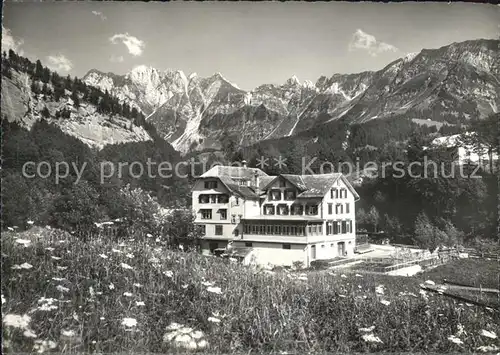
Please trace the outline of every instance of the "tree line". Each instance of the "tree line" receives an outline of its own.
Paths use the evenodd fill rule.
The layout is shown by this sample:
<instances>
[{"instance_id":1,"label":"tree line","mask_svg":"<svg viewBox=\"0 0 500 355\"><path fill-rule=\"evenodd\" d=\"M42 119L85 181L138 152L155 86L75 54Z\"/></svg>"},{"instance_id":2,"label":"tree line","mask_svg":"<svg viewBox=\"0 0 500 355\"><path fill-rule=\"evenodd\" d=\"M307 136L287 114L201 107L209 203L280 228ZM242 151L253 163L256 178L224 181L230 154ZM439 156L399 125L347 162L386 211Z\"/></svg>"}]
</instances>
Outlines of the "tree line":
<instances>
[{"instance_id":1,"label":"tree line","mask_svg":"<svg viewBox=\"0 0 500 355\"><path fill-rule=\"evenodd\" d=\"M128 103L120 103L119 100L108 92L88 85L79 78L68 76L64 77L46 67L38 60L34 63L27 58L18 55L11 49L8 53L4 51L2 54L2 75L8 78L12 78L12 70L20 72L26 73L32 81L30 87L32 92L37 95L42 95L47 100L53 100L58 102L63 98L70 97L75 108L79 108L82 102L87 102L95 106L98 112L102 114L117 115L122 116L132 121L138 126L143 126L145 122L145 115L135 107L131 107ZM69 110L65 109L56 113L56 118L69 118ZM48 111L45 107L42 112L42 116L47 117Z\"/></svg>"}]
</instances>

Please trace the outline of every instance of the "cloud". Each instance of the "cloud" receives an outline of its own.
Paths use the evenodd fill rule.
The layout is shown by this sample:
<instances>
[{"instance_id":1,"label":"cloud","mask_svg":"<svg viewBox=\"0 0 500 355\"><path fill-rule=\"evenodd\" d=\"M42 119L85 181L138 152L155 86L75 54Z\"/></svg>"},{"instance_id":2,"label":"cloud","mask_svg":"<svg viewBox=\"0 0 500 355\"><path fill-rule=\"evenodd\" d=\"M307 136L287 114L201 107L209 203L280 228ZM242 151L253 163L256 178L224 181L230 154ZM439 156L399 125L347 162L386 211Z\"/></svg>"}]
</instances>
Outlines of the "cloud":
<instances>
[{"instance_id":1,"label":"cloud","mask_svg":"<svg viewBox=\"0 0 500 355\"><path fill-rule=\"evenodd\" d=\"M120 63L124 61L124 57L122 56L118 56L112 55L110 58L110 62L116 63Z\"/></svg>"},{"instance_id":2,"label":"cloud","mask_svg":"<svg viewBox=\"0 0 500 355\"><path fill-rule=\"evenodd\" d=\"M114 44L118 42L122 42L128 49L129 53L135 56L140 56L142 53L145 46L145 45L144 41L138 39L137 37L129 35L130 34L127 33L123 34L116 34L109 38L110 42Z\"/></svg>"},{"instance_id":3,"label":"cloud","mask_svg":"<svg viewBox=\"0 0 500 355\"><path fill-rule=\"evenodd\" d=\"M360 50L366 50L370 55L374 57L381 53L388 52L397 52L398 48L388 43L382 42L376 40L375 36L369 34L365 32L358 28L353 34L351 40L349 44L349 51Z\"/></svg>"},{"instance_id":4,"label":"cloud","mask_svg":"<svg viewBox=\"0 0 500 355\"><path fill-rule=\"evenodd\" d=\"M58 72L66 72L70 71L73 67L73 65L71 61L63 55L61 54L60 54L56 56L48 56L47 59L47 66L51 69Z\"/></svg>"},{"instance_id":5,"label":"cloud","mask_svg":"<svg viewBox=\"0 0 500 355\"><path fill-rule=\"evenodd\" d=\"M93 10L92 13L93 14L96 16L100 17L103 21L107 19L107 18L102 12Z\"/></svg>"},{"instance_id":6,"label":"cloud","mask_svg":"<svg viewBox=\"0 0 500 355\"><path fill-rule=\"evenodd\" d=\"M24 50L20 47L24 44L24 40L14 38L10 30L2 26L2 38L1 42L2 50L7 52L11 49L17 53L19 55L24 55Z\"/></svg>"}]
</instances>

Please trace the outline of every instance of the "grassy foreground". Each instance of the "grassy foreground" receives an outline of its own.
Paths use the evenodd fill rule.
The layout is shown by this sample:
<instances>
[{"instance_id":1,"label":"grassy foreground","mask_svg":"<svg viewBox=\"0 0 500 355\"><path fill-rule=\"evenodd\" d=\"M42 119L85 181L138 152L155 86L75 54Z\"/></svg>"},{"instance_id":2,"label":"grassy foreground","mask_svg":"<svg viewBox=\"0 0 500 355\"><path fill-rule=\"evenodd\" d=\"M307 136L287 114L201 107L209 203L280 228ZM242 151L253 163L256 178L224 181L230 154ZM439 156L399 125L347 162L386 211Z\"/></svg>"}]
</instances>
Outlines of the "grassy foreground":
<instances>
[{"instance_id":1,"label":"grassy foreground","mask_svg":"<svg viewBox=\"0 0 500 355\"><path fill-rule=\"evenodd\" d=\"M168 251L153 238L140 242L130 240L119 244L104 241L82 242L63 232L35 227L24 233L7 232L2 234L2 281L3 351L8 352L160 352L173 351L171 337L166 336L166 329L176 323L201 331L208 346L203 349L209 353L260 352L372 352L379 351L402 352L465 352L492 351L499 346L500 316L492 310L460 303L431 294L420 294L416 279L339 272L333 276L327 272L305 275L282 272L276 274L190 253Z\"/></svg>"}]
</instances>

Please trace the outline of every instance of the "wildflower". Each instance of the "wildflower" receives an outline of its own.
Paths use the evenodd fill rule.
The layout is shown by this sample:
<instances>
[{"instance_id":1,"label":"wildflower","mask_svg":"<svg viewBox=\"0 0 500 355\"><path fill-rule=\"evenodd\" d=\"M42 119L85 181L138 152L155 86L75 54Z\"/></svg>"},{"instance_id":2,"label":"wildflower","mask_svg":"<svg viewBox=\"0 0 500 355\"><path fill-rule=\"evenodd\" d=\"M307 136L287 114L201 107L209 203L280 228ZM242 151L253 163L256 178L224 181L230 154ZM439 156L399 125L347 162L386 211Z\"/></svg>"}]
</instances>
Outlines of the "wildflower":
<instances>
[{"instance_id":1,"label":"wildflower","mask_svg":"<svg viewBox=\"0 0 500 355\"><path fill-rule=\"evenodd\" d=\"M61 266L57 266L57 269L61 271L63 271L67 269L69 267Z\"/></svg>"},{"instance_id":2,"label":"wildflower","mask_svg":"<svg viewBox=\"0 0 500 355\"><path fill-rule=\"evenodd\" d=\"M47 298L43 297L38 300L39 305L40 304L41 304L37 309L37 310L42 311L46 311L46 312L58 309L58 306L57 306L53 304L56 300L52 298Z\"/></svg>"},{"instance_id":3,"label":"wildflower","mask_svg":"<svg viewBox=\"0 0 500 355\"><path fill-rule=\"evenodd\" d=\"M15 242L22 245L26 247L28 247L28 246L31 242L30 240L24 239L16 239Z\"/></svg>"},{"instance_id":4,"label":"wildflower","mask_svg":"<svg viewBox=\"0 0 500 355\"><path fill-rule=\"evenodd\" d=\"M382 304L387 306L390 305L391 302L386 300L381 300L380 303L382 303Z\"/></svg>"},{"instance_id":5,"label":"wildflower","mask_svg":"<svg viewBox=\"0 0 500 355\"><path fill-rule=\"evenodd\" d=\"M28 338L37 338L37 336L32 330L28 329L23 332L23 335Z\"/></svg>"},{"instance_id":6,"label":"wildflower","mask_svg":"<svg viewBox=\"0 0 500 355\"><path fill-rule=\"evenodd\" d=\"M100 317L100 320L105 320L105 317Z\"/></svg>"},{"instance_id":7,"label":"wildflower","mask_svg":"<svg viewBox=\"0 0 500 355\"><path fill-rule=\"evenodd\" d=\"M61 260L62 258L61 257L51 256L52 259L58 261L56 260Z\"/></svg>"},{"instance_id":8,"label":"wildflower","mask_svg":"<svg viewBox=\"0 0 500 355\"><path fill-rule=\"evenodd\" d=\"M1 304L3 305L6 301L6 300L3 294L1 296Z\"/></svg>"},{"instance_id":9,"label":"wildflower","mask_svg":"<svg viewBox=\"0 0 500 355\"><path fill-rule=\"evenodd\" d=\"M363 277L363 276L359 274L355 274L355 277Z\"/></svg>"},{"instance_id":10,"label":"wildflower","mask_svg":"<svg viewBox=\"0 0 500 355\"><path fill-rule=\"evenodd\" d=\"M173 272L169 270L164 272L163 273L163 274L170 278L174 277L173 276Z\"/></svg>"},{"instance_id":11,"label":"wildflower","mask_svg":"<svg viewBox=\"0 0 500 355\"><path fill-rule=\"evenodd\" d=\"M100 254L99 256L104 259L108 259L108 256L104 254Z\"/></svg>"},{"instance_id":12,"label":"wildflower","mask_svg":"<svg viewBox=\"0 0 500 355\"><path fill-rule=\"evenodd\" d=\"M187 284L183 284L181 287L184 289L188 288L189 285Z\"/></svg>"},{"instance_id":13,"label":"wildflower","mask_svg":"<svg viewBox=\"0 0 500 355\"><path fill-rule=\"evenodd\" d=\"M206 287L210 286L213 286L213 282L205 281L203 281L202 284L204 286L208 286Z\"/></svg>"},{"instance_id":14,"label":"wildflower","mask_svg":"<svg viewBox=\"0 0 500 355\"><path fill-rule=\"evenodd\" d=\"M55 248L51 247L47 247L44 249L51 252L55 250Z\"/></svg>"},{"instance_id":15,"label":"wildflower","mask_svg":"<svg viewBox=\"0 0 500 355\"><path fill-rule=\"evenodd\" d=\"M150 238L154 237L149 233L148 233L145 235L149 238Z\"/></svg>"},{"instance_id":16,"label":"wildflower","mask_svg":"<svg viewBox=\"0 0 500 355\"><path fill-rule=\"evenodd\" d=\"M159 258L153 257L149 259L149 262L152 263L157 263L161 260L157 259Z\"/></svg>"},{"instance_id":17,"label":"wildflower","mask_svg":"<svg viewBox=\"0 0 500 355\"><path fill-rule=\"evenodd\" d=\"M167 326L166 330L177 330L183 327L181 326L183 325L181 325L177 323L174 322L172 323L168 326Z\"/></svg>"},{"instance_id":18,"label":"wildflower","mask_svg":"<svg viewBox=\"0 0 500 355\"><path fill-rule=\"evenodd\" d=\"M42 353L46 351L47 350L55 349L57 347L57 343L53 342L55 341L47 340L35 340L35 343L33 349L37 351L38 353Z\"/></svg>"},{"instance_id":19,"label":"wildflower","mask_svg":"<svg viewBox=\"0 0 500 355\"><path fill-rule=\"evenodd\" d=\"M373 325L367 328L359 328L358 330L361 332L368 332L368 333L373 331L375 328L375 326Z\"/></svg>"},{"instance_id":20,"label":"wildflower","mask_svg":"<svg viewBox=\"0 0 500 355\"><path fill-rule=\"evenodd\" d=\"M366 334L362 335L362 339L366 342L377 343L383 343L380 338L371 333L370 334Z\"/></svg>"},{"instance_id":21,"label":"wildflower","mask_svg":"<svg viewBox=\"0 0 500 355\"><path fill-rule=\"evenodd\" d=\"M497 346L493 344L491 345L485 346L481 346L475 349L482 352L494 352L500 350L500 348Z\"/></svg>"},{"instance_id":22,"label":"wildflower","mask_svg":"<svg viewBox=\"0 0 500 355\"><path fill-rule=\"evenodd\" d=\"M125 269L133 269L131 266L125 263L121 263L121 267Z\"/></svg>"},{"instance_id":23,"label":"wildflower","mask_svg":"<svg viewBox=\"0 0 500 355\"><path fill-rule=\"evenodd\" d=\"M485 330L481 330L480 335L493 339L496 339L497 337L497 336L494 332Z\"/></svg>"},{"instance_id":24,"label":"wildflower","mask_svg":"<svg viewBox=\"0 0 500 355\"><path fill-rule=\"evenodd\" d=\"M125 247L126 245L126 244L122 242L122 243L119 244L120 247Z\"/></svg>"},{"instance_id":25,"label":"wildflower","mask_svg":"<svg viewBox=\"0 0 500 355\"><path fill-rule=\"evenodd\" d=\"M384 295L384 285L380 285L375 288L375 292L378 294Z\"/></svg>"},{"instance_id":26,"label":"wildflower","mask_svg":"<svg viewBox=\"0 0 500 355\"><path fill-rule=\"evenodd\" d=\"M362 289L362 286L360 285L358 285L358 289Z\"/></svg>"},{"instance_id":27,"label":"wildflower","mask_svg":"<svg viewBox=\"0 0 500 355\"><path fill-rule=\"evenodd\" d=\"M31 264L24 262L26 263L24 263L20 265L15 265L11 268L14 269L31 269L33 266Z\"/></svg>"},{"instance_id":28,"label":"wildflower","mask_svg":"<svg viewBox=\"0 0 500 355\"><path fill-rule=\"evenodd\" d=\"M428 296L426 291L422 290L420 290L419 293L422 297L423 298L425 299L423 300L428 300Z\"/></svg>"},{"instance_id":29,"label":"wildflower","mask_svg":"<svg viewBox=\"0 0 500 355\"><path fill-rule=\"evenodd\" d=\"M207 290L209 292L217 294L222 294L221 288L219 287L208 287Z\"/></svg>"},{"instance_id":30,"label":"wildflower","mask_svg":"<svg viewBox=\"0 0 500 355\"><path fill-rule=\"evenodd\" d=\"M450 335L448 338L448 340L454 343L454 344L461 345L463 344L463 341L457 337L453 335Z\"/></svg>"},{"instance_id":31,"label":"wildflower","mask_svg":"<svg viewBox=\"0 0 500 355\"><path fill-rule=\"evenodd\" d=\"M57 285L59 286L56 286L56 289L59 291L64 293L69 291L69 288L67 288L61 285Z\"/></svg>"},{"instance_id":32,"label":"wildflower","mask_svg":"<svg viewBox=\"0 0 500 355\"><path fill-rule=\"evenodd\" d=\"M28 219L27 224L32 225L34 224L34 221L30 220L29 221Z\"/></svg>"},{"instance_id":33,"label":"wildflower","mask_svg":"<svg viewBox=\"0 0 500 355\"><path fill-rule=\"evenodd\" d=\"M342 298L346 298L348 296L341 294L337 295Z\"/></svg>"},{"instance_id":34,"label":"wildflower","mask_svg":"<svg viewBox=\"0 0 500 355\"><path fill-rule=\"evenodd\" d=\"M9 232L10 231L14 231L14 228L10 227L8 227Z\"/></svg>"},{"instance_id":35,"label":"wildflower","mask_svg":"<svg viewBox=\"0 0 500 355\"><path fill-rule=\"evenodd\" d=\"M114 284L110 283L108 286L110 290L113 290L115 288Z\"/></svg>"},{"instance_id":36,"label":"wildflower","mask_svg":"<svg viewBox=\"0 0 500 355\"><path fill-rule=\"evenodd\" d=\"M70 338L75 336L76 335L75 331L71 330L61 330L61 334L62 336Z\"/></svg>"},{"instance_id":37,"label":"wildflower","mask_svg":"<svg viewBox=\"0 0 500 355\"><path fill-rule=\"evenodd\" d=\"M446 292L447 288L448 287L441 285L437 288L437 290L439 294L443 294L444 292L445 290Z\"/></svg>"},{"instance_id":38,"label":"wildflower","mask_svg":"<svg viewBox=\"0 0 500 355\"><path fill-rule=\"evenodd\" d=\"M304 276L302 275L300 276L296 279L303 281L308 281L308 280L307 276Z\"/></svg>"},{"instance_id":39,"label":"wildflower","mask_svg":"<svg viewBox=\"0 0 500 355\"><path fill-rule=\"evenodd\" d=\"M126 327L135 327L137 324L137 320L133 318L123 318L122 323L120 323Z\"/></svg>"},{"instance_id":40,"label":"wildflower","mask_svg":"<svg viewBox=\"0 0 500 355\"><path fill-rule=\"evenodd\" d=\"M136 306L145 306L145 303L142 301L136 301L135 304L136 302Z\"/></svg>"},{"instance_id":41,"label":"wildflower","mask_svg":"<svg viewBox=\"0 0 500 355\"><path fill-rule=\"evenodd\" d=\"M60 282L60 281L64 281L65 279L66 278L53 277L52 280Z\"/></svg>"},{"instance_id":42,"label":"wildflower","mask_svg":"<svg viewBox=\"0 0 500 355\"><path fill-rule=\"evenodd\" d=\"M459 336L463 335L467 335L467 333L464 328L462 324L458 324L457 327L457 331L456 335Z\"/></svg>"},{"instance_id":43,"label":"wildflower","mask_svg":"<svg viewBox=\"0 0 500 355\"><path fill-rule=\"evenodd\" d=\"M21 315L12 314L8 314L3 317L3 322L5 326L9 326L15 328L24 329L28 329L29 325L31 321L31 317L25 314L21 316Z\"/></svg>"},{"instance_id":44,"label":"wildflower","mask_svg":"<svg viewBox=\"0 0 500 355\"><path fill-rule=\"evenodd\" d=\"M134 283L133 286L138 288L142 288L143 286L142 285L138 283Z\"/></svg>"},{"instance_id":45,"label":"wildflower","mask_svg":"<svg viewBox=\"0 0 500 355\"><path fill-rule=\"evenodd\" d=\"M123 253L121 251L113 248L112 251L112 252L117 253Z\"/></svg>"},{"instance_id":46,"label":"wildflower","mask_svg":"<svg viewBox=\"0 0 500 355\"><path fill-rule=\"evenodd\" d=\"M160 238L158 236L155 240L155 242L160 242Z\"/></svg>"},{"instance_id":47,"label":"wildflower","mask_svg":"<svg viewBox=\"0 0 500 355\"><path fill-rule=\"evenodd\" d=\"M210 322L216 323L220 323L221 321L221 320L215 317L209 317L208 320Z\"/></svg>"},{"instance_id":48,"label":"wildflower","mask_svg":"<svg viewBox=\"0 0 500 355\"><path fill-rule=\"evenodd\" d=\"M130 259L134 258L134 255L130 253L128 253L127 252L126 257Z\"/></svg>"},{"instance_id":49,"label":"wildflower","mask_svg":"<svg viewBox=\"0 0 500 355\"><path fill-rule=\"evenodd\" d=\"M339 275L342 277L340 278L346 278L348 277L344 274Z\"/></svg>"},{"instance_id":50,"label":"wildflower","mask_svg":"<svg viewBox=\"0 0 500 355\"><path fill-rule=\"evenodd\" d=\"M123 296L128 297L132 297L133 295L133 294L129 292L125 292L124 291Z\"/></svg>"}]
</instances>

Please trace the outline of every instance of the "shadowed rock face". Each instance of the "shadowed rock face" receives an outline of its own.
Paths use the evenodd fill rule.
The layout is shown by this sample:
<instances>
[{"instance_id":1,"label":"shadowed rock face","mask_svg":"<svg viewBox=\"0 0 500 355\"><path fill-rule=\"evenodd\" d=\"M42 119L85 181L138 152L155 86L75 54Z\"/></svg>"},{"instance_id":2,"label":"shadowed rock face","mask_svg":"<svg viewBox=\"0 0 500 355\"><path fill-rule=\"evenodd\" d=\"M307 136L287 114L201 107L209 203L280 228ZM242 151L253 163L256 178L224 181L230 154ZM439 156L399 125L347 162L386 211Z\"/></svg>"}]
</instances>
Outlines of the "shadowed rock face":
<instances>
[{"instance_id":1,"label":"shadowed rock face","mask_svg":"<svg viewBox=\"0 0 500 355\"><path fill-rule=\"evenodd\" d=\"M105 74L92 69L84 78L85 83L100 87L143 111L161 134L177 149L185 153L192 149L215 148L220 147L220 138L228 134L236 138L239 144L248 145L263 139L276 138L293 135L342 117L352 122L361 122L395 116L423 119L429 118L436 121L454 123L474 118L482 118L498 110L500 82L499 40L473 40L408 55L389 64L379 71L354 74L335 74L330 77L320 77L315 84L308 82L301 83L294 75L282 85L264 84L248 92L241 90L218 73L204 79L192 73L188 78L182 71L161 71L140 65L125 76Z\"/></svg>"},{"instance_id":2,"label":"shadowed rock face","mask_svg":"<svg viewBox=\"0 0 500 355\"><path fill-rule=\"evenodd\" d=\"M150 136L144 128L135 125L129 120L120 116L111 117L106 114L99 113L96 107L84 101L77 108L69 97L62 98L57 102L47 98L41 94L34 94L31 89L31 81L26 73L12 71L12 78L2 77L2 92L1 99L2 115L6 117L9 122L16 121L23 127L29 129L42 118L42 112L46 107L50 116L45 119L58 126L62 131L79 139L90 147L101 149L106 145L129 142L137 142L151 140ZM69 110L69 118L55 119L56 111Z\"/></svg>"}]
</instances>

